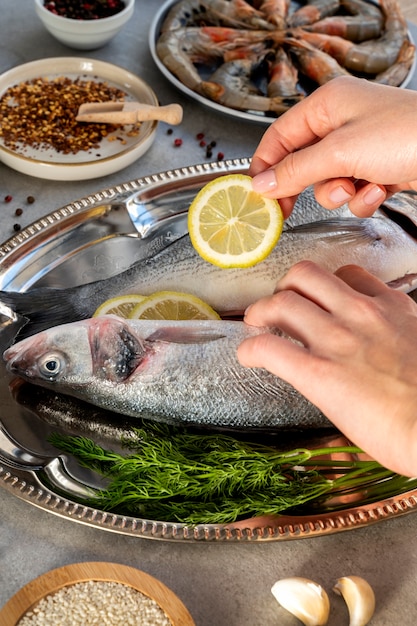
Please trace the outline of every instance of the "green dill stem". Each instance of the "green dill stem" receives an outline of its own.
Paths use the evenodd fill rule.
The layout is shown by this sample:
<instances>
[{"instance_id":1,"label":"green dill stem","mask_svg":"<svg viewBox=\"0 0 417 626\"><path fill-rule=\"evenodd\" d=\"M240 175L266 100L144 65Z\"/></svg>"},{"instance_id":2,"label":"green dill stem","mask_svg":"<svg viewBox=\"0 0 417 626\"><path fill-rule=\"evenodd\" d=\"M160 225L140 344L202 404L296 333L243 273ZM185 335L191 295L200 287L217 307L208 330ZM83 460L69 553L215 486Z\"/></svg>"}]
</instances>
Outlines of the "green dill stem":
<instances>
[{"instance_id":1,"label":"green dill stem","mask_svg":"<svg viewBox=\"0 0 417 626\"><path fill-rule=\"evenodd\" d=\"M356 458L363 450L354 446L344 446L312 450L301 448L283 452L262 444L244 442L225 435L195 435L155 423L137 430L135 439L122 442L132 452L126 456L102 448L87 438L56 435L51 437L51 442L57 447L75 456L81 464L107 476L109 483L106 489L98 491L91 504L105 510L152 519L183 522L187 524L208 523L230 523L240 518L264 515L276 515L311 502L327 501L333 497L357 492L373 498L394 493L410 484L406 478L397 476L374 461L364 461ZM329 455L347 454L348 460L329 460Z\"/></svg>"}]
</instances>

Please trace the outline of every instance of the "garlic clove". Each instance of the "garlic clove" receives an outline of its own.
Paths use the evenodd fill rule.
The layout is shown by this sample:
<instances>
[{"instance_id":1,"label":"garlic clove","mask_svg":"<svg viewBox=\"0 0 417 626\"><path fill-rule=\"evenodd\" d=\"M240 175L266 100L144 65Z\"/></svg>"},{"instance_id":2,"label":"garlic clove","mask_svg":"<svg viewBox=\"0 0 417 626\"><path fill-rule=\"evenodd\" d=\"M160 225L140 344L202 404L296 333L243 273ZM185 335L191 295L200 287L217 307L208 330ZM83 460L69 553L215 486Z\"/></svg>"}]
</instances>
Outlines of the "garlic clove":
<instances>
[{"instance_id":1,"label":"garlic clove","mask_svg":"<svg viewBox=\"0 0 417 626\"><path fill-rule=\"evenodd\" d=\"M347 605L350 618L349 626L366 626L374 614L375 608L375 596L372 588L366 580L358 576L347 576L338 579L336 584L333 589L337 593L343 597Z\"/></svg>"},{"instance_id":2,"label":"garlic clove","mask_svg":"<svg viewBox=\"0 0 417 626\"><path fill-rule=\"evenodd\" d=\"M291 577L275 582L271 589L272 593L280 605L300 620L306 626L325 626L328 621L330 609L330 605L329 598L325 590L318 584L308 579L301 577Z\"/></svg>"}]
</instances>

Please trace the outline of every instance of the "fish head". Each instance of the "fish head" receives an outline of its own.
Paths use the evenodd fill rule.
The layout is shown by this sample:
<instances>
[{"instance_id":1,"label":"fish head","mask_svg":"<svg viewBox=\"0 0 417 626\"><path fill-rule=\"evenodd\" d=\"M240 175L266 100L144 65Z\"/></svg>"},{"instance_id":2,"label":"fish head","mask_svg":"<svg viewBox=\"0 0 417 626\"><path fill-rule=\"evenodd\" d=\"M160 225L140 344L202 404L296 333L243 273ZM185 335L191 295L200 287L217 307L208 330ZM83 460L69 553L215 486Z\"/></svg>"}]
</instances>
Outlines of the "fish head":
<instances>
[{"instance_id":1,"label":"fish head","mask_svg":"<svg viewBox=\"0 0 417 626\"><path fill-rule=\"evenodd\" d=\"M62 391L66 388L74 390L92 383L98 379L112 383L122 382L127 379L145 357L146 349L144 342L132 333L127 325L120 319L114 316L104 316L54 327L22 340L6 350L3 355L8 371L34 383L46 386L58 386Z\"/></svg>"}]
</instances>

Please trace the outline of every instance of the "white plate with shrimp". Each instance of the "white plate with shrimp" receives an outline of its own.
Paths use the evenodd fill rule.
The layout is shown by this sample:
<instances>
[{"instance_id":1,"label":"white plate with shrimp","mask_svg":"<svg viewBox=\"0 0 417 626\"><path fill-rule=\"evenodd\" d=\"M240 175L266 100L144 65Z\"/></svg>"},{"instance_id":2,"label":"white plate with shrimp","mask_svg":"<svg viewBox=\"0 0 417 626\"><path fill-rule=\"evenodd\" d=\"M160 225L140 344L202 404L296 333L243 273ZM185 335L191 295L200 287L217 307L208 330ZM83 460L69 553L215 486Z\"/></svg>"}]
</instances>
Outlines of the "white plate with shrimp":
<instances>
[{"instance_id":1,"label":"white plate with shrimp","mask_svg":"<svg viewBox=\"0 0 417 626\"><path fill-rule=\"evenodd\" d=\"M272 17L253 8L251 0L247 0L245 22L241 22L234 6L234 0L167 0L157 13L151 25L149 36L150 51L159 70L175 87L197 102L218 112L238 118L268 125L283 112L325 82L338 75L345 73L404 88L409 82L415 70L415 45L396 0L343 0L343 6L349 8L341 10L339 0L322 0L313 6L306 2L291 1L288 15L281 17L276 14ZM303 23L302 11L322 10L309 24ZM264 6L283 7L286 2L268 0ZM198 16L202 6L205 20ZM323 52L323 48L332 50L331 54ZM339 36L334 37L335 27ZM320 66L320 75L315 71Z\"/></svg>"}]
</instances>

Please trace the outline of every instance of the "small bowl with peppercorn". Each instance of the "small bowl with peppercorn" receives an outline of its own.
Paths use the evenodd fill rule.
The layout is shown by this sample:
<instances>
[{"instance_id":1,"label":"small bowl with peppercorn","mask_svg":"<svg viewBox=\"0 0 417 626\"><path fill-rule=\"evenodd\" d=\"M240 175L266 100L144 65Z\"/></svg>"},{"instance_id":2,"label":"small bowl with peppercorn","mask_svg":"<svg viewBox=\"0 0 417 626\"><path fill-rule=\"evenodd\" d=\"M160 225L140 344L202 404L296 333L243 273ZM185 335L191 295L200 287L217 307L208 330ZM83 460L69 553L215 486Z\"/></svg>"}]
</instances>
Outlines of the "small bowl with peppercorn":
<instances>
[{"instance_id":1,"label":"small bowl with peppercorn","mask_svg":"<svg viewBox=\"0 0 417 626\"><path fill-rule=\"evenodd\" d=\"M49 33L62 43L72 48L88 50L96 49L105 45L119 32L133 15L135 0L88 0L88 2L79 2L79 0L35 0L36 13Z\"/></svg>"}]
</instances>

